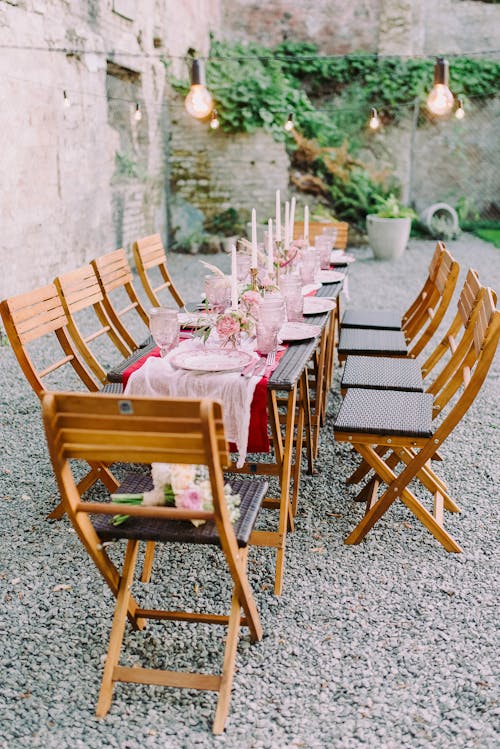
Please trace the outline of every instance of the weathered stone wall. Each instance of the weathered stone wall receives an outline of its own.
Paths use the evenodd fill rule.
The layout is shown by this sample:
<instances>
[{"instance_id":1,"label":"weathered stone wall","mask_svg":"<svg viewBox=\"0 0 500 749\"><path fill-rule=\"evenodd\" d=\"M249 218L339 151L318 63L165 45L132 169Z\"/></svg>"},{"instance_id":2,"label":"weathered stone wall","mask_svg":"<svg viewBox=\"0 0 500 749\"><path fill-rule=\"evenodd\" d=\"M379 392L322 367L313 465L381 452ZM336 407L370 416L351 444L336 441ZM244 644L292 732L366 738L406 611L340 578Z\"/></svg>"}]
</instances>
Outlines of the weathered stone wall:
<instances>
[{"instance_id":1,"label":"weathered stone wall","mask_svg":"<svg viewBox=\"0 0 500 749\"><path fill-rule=\"evenodd\" d=\"M206 123L195 121L182 111L177 111L172 123L172 133L169 156L171 180L170 184L172 229L180 228L180 233L186 237L203 220L188 209L194 205L206 218L235 206L243 215L255 207L261 221L274 213L275 189L281 189L286 195L289 178L289 160L283 144L275 142L270 134L261 131L251 134L228 134L210 129Z\"/></svg>"},{"instance_id":2,"label":"weathered stone wall","mask_svg":"<svg viewBox=\"0 0 500 749\"><path fill-rule=\"evenodd\" d=\"M1 189L0 212L0 257L4 271L0 279L0 298L49 282L57 275L121 245L129 246L136 237L159 230L166 238L166 150L169 92L160 53L183 56L190 45L206 55L210 29L218 30L219 0L179 2L172 0L108 0L104 2L77 0L0 0L0 44L21 47L17 49L3 49L0 58L0 149ZM139 122L134 117L136 101L144 114ZM85 53L71 54L49 48L78 49ZM63 90L67 92L72 106L64 107ZM173 66L181 69L183 62L177 58Z\"/></svg>"}]
</instances>

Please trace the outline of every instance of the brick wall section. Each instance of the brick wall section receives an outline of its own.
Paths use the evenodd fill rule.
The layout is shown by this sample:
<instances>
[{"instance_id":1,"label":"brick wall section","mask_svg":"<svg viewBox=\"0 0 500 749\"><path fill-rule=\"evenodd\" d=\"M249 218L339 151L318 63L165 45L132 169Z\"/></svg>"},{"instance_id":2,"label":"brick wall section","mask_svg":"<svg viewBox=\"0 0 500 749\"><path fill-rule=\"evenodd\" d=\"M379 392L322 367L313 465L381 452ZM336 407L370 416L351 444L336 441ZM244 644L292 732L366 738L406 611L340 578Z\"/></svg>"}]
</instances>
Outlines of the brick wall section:
<instances>
[{"instance_id":1,"label":"brick wall section","mask_svg":"<svg viewBox=\"0 0 500 749\"><path fill-rule=\"evenodd\" d=\"M218 131L211 131L207 124L195 121L178 109L173 125L169 156L172 193L184 199L201 210L207 217L220 212L231 206L249 211L255 207L261 221L274 214L275 189L280 189L285 197L288 188L289 174L289 160L283 144L275 142L272 136L262 131L251 134L237 134L231 135Z\"/></svg>"}]
</instances>

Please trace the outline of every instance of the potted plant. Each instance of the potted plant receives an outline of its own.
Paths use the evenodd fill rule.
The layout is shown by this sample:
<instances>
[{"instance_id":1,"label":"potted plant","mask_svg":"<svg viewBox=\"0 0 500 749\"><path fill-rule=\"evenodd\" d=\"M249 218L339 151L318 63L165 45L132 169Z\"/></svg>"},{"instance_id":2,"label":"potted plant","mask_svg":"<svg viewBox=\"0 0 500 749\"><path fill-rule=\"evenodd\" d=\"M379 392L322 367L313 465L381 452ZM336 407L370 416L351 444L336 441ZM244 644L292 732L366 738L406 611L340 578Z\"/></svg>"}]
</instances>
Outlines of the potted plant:
<instances>
[{"instance_id":1,"label":"potted plant","mask_svg":"<svg viewBox=\"0 0 500 749\"><path fill-rule=\"evenodd\" d=\"M394 259L400 257L405 249L409 238L412 219L416 217L416 213L410 208L402 204L392 193L388 198L378 200L379 206L377 213L367 214L367 230L370 245L376 258L381 259Z\"/></svg>"}]
</instances>

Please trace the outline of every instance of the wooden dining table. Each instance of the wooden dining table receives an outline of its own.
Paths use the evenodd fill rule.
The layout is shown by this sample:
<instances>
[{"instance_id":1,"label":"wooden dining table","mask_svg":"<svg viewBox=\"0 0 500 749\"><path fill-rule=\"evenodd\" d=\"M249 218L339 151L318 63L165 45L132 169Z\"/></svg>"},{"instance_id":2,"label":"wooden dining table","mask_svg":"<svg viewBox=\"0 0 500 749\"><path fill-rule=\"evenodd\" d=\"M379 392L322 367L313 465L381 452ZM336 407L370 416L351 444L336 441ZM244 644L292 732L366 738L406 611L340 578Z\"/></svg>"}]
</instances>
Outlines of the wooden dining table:
<instances>
[{"instance_id":1,"label":"wooden dining table","mask_svg":"<svg viewBox=\"0 0 500 749\"><path fill-rule=\"evenodd\" d=\"M320 333L306 340L289 342L285 351L267 381L267 412L272 450L265 459L258 453L249 455L242 466L238 468L234 460L227 471L255 475L276 476L279 486L279 495L275 497L266 497L263 502L263 508L278 511L277 527L273 530L254 530L249 541L252 545L276 548L276 562L274 582L274 593L280 596L283 586L287 534L294 531L294 519L297 511L303 448L306 448L309 473L313 471L314 461L318 446L319 432L326 408L326 398L331 382L338 309L342 281L324 284L316 291L316 296L333 300L337 303L331 311L305 317L303 321L319 327ZM117 383L121 382L125 371L155 348L152 344L128 358L108 373L108 381ZM314 393L311 398L311 382Z\"/></svg>"}]
</instances>

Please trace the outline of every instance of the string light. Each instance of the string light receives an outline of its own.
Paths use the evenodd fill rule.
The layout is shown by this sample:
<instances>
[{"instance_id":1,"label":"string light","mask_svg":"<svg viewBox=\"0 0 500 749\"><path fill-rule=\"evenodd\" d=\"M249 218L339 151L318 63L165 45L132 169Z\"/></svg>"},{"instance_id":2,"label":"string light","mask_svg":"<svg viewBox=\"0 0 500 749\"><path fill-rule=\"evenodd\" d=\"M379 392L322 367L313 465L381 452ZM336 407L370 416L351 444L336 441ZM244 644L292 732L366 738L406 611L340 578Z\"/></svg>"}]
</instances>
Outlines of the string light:
<instances>
[{"instance_id":1,"label":"string light","mask_svg":"<svg viewBox=\"0 0 500 749\"><path fill-rule=\"evenodd\" d=\"M449 62L443 58L437 58L434 70L434 84L429 94L427 101L427 105L430 112L438 116L443 116L449 114L454 104L454 98L448 86L449 78Z\"/></svg>"},{"instance_id":2,"label":"string light","mask_svg":"<svg viewBox=\"0 0 500 749\"><path fill-rule=\"evenodd\" d=\"M191 88L185 100L185 106L188 113L193 117L197 119L204 119L209 116L213 108L213 99L206 87L203 63L200 59L194 59L192 64L191 75Z\"/></svg>"},{"instance_id":3,"label":"string light","mask_svg":"<svg viewBox=\"0 0 500 749\"><path fill-rule=\"evenodd\" d=\"M63 94L63 105L65 108L69 108L71 106L71 102L69 97L68 96L66 91L64 89Z\"/></svg>"},{"instance_id":4,"label":"string light","mask_svg":"<svg viewBox=\"0 0 500 749\"><path fill-rule=\"evenodd\" d=\"M134 119L137 121L141 121L142 119L142 111L139 103L136 103L134 115Z\"/></svg>"},{"instance_id":5,"label":"string light","mask_svg":"<svg viewBox=\"0 0 500 749\"><path fill-rule=\"evenodd\" d=\"M284 125L284 129L288 132L292 131L294 127L293 114L289 113L288 117Z\"/></svg>"},{"instance_id":6,"label":"string light","mask_svg":"<svg viewBox=\"0 0 500 749\"><path fill-rule=\"evenodd\" d=\"M214 108L211 115L210 126L211 129L218 129L220 125L220 122L219 122L217 110Z\"/></svg>"},{"instance_id":7,"label":"string light","mask_svg":"<svg viewBox=\"0 0 500 749\"><path fill-rule=\"evenodd\" d=\"M378 115L377 109L375 108L371 108L371 113L370 117L369 124L370 129L375 130L376 130L380 127L381 123L381 121Z\"/></svg>"},{"instance_id":8,"label":"string light","mask_svg":"<svg viewBox=\"0 0 500 749\"><path fill-rule=\"evenodd\" d=\"M457 108L455 113L455 117L459 120L462 120L465 116L465 111L463 107L463 103L461 98L460 97L457 101Z\"/></svg>"}]
</instances>

